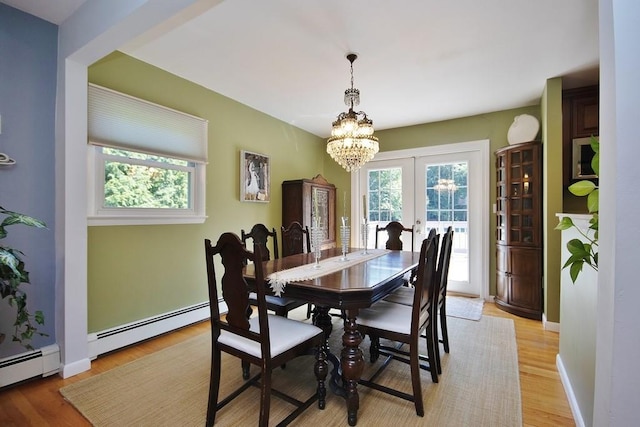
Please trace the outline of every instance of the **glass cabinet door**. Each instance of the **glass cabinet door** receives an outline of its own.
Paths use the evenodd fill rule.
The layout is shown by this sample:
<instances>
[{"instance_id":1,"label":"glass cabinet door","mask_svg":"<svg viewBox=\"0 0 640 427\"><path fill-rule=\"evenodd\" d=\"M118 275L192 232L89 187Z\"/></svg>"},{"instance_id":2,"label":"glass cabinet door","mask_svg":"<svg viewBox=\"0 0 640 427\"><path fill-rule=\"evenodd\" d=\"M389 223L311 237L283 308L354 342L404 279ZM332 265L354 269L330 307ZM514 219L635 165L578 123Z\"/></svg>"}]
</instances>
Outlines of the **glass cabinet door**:
<instances>
[{"instance_id":1,"label":"glass cabinet door","mask_svg":"<svg viewBox=\"0 0 640 427\"><path fill-rule=\"evenodd\" d=\"M538 209L538 200L539 194L533 190L539 187L539 160L538 155L539 145L531 145L509 153L509 168L508 187L509 191L508 222L508 244L538 245L537 221Z\"/></svg>"},{"instance_id":2,"label":"glass cabinet door","mask_svg":"<svg viewBox=\"0 0 640 427\"><path fill-rule=\"evenodd\" d=\"M316 225L316 219L318 227L322 230L321 243L329 239L329 199L330 195L328 190L320 187L313 187L312 192L312 225Z\"/></svg>"}]
</instances>

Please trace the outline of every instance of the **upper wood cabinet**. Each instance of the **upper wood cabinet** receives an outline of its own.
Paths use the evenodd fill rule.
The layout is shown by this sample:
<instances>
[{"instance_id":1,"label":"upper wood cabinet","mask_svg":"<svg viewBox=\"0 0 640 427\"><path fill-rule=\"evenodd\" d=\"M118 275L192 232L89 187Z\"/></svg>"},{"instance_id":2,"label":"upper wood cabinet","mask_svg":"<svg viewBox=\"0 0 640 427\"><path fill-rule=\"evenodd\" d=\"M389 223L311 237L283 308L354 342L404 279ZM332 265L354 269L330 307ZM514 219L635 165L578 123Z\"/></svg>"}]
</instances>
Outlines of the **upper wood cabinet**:
<instances>
[{"instance_id":1,"label":"upper wood cabinet","mask_svg":"<svg viewBox=\"0 0 640 427\"><path fill-rule=\"evenodd\" d=\"M574 162L579 160L574 158L573 140L577 138L586 138L599 135L599 85L591 86L567 90L563 91L563 184L565 188L580 179L573 178Z\"/></svg>"},{"instance_id":2,"label":"upper wood cabinet","mask_svg":"<svg viewBox=\"0 0 640 427\"><path fill-rule=\"evenodd\" d=\"M282 183L282 225L288 227L293 221L297 221L311 230L314 218L318 218L323 234L321 249L336 247L336 189L334 185L329 183L322 175L318 175L312 179L287 180Z\"/></svg>"}]
</instances>

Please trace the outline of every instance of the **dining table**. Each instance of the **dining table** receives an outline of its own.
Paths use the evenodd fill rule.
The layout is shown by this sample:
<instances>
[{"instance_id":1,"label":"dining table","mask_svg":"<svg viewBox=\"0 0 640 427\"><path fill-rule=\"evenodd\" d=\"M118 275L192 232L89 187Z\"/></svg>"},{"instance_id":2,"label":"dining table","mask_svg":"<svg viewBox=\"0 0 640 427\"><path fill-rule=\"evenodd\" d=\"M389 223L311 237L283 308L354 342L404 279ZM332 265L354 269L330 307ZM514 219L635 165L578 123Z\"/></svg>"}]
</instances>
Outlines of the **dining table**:
<instances>
[{"instance_id":1,"label":"dining table","mask_svg":"<svg viewBox=\"0 0 640 427\"><path fill-rule=\"evenodd\" d=\"M275 295L301 300L314 304L313 323L323 329L327 340L325 344L329 359L334 365L334 376L338 371L338 378L330 384L333 392L346 399L348 425L356 426L359 406L358 382L364 369L364 359L360 345L363 339L357 327L357 318L359 309L369 307L404 284L403 277L418 266L419 253L408 251L396 251L381 249L373 249L349 248L345 260L341 247L322 250L317 261L315 253L303 253L263 262L263 271L268 290L270 285L275 291ZM341 310L344 326L342 340L342 347L339 358L331 353L328 343L328 338L333 330L330 309ZM253 264L245 266L244 275L245 279L250 286L255 278Z\"/></svg>"}]
</instances>

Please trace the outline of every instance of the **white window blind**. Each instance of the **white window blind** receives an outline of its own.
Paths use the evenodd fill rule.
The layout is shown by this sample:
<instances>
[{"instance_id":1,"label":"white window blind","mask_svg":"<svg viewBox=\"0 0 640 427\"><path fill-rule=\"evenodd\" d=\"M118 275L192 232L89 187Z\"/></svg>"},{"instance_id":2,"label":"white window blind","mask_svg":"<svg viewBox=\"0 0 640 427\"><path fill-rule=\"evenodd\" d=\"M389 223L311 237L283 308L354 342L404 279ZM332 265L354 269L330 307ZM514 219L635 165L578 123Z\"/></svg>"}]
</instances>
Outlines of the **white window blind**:
<instances>
[{"instance_id":1,"label":"white window blind","mask_svg":"<svg viewBox=\"0 0 640 427\"><path fill-rule=\"evenodd\" d=\"M208 121L203 119L153 103L89 83L88 94L88 131L90 144L112 147L183 159L205 164L207 160L207 139Z\"/></svg>"}]
</instances>

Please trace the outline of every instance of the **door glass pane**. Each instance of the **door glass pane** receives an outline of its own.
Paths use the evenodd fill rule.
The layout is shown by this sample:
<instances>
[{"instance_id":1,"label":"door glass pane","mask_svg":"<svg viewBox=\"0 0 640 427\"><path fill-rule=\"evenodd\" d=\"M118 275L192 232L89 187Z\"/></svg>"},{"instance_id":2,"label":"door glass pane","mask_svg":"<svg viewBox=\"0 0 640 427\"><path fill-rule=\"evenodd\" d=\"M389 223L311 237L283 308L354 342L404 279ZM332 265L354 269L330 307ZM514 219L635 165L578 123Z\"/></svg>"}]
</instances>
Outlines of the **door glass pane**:
<instances>
[{"instance_id":1,"label":"door glass pane","mask_svg":"<svg viewBox=\"0 0 640 427\"><path fill-rule=\"evenodd\" d=\"M452 226L454 230L454 236L449 273L449 280L460 281L469 281L468 256L469 245L468 238L468 162L452 163L427 165L425 172L426 192L426 229L436 228L439 234L443 234L448 226Z\"/></svg>"},{"instance_id":2,"label":"door glass pane","mask_svg":"<svg viewBox=\"0 0 640 427\"><path fill-rule=\"evenodd\" d=\"M368 247L373 247L375 243L375 231L376 225L384 226L391 221L397 221L402 223L403 218L402 211L403 206L402 201L402 168L398 167L397 168L375 169L368 170L368 193L367 198L368 202L367 211L369 224L368 239ZM410 239L407 240L410 249ZM404 226L410 227L411 223Z\"/></svg>"}]
</instances>

